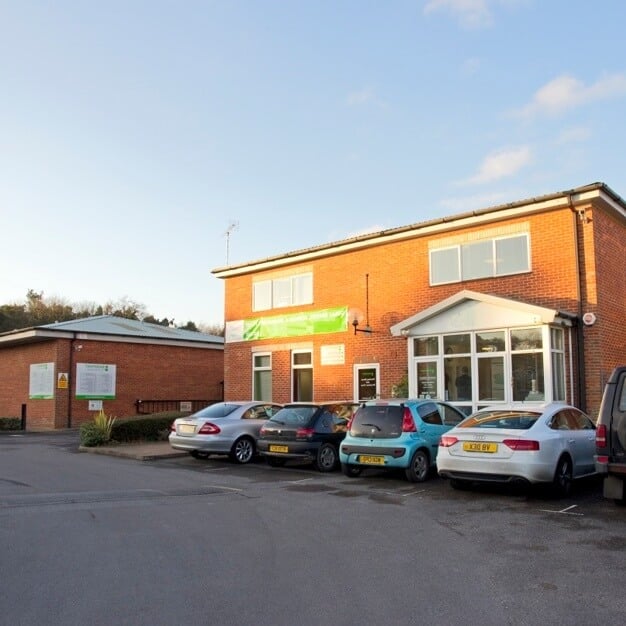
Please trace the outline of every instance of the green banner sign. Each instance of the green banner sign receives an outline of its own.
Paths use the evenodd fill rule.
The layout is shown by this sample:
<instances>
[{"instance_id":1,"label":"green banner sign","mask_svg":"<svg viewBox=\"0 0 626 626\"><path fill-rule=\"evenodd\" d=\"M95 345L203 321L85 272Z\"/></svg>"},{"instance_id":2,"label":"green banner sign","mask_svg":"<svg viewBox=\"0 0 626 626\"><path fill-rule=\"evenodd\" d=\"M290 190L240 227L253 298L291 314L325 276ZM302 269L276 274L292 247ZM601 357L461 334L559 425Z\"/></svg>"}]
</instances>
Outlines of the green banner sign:
<instances>
[{"instance_id":1,"label":"green banner sign","mask_svg":"<svg viewBox=\"0 0 626 626\"><path fill-rule=\"evenodd\" d=\"M293 337L306 335L345 332L348 326L348 307L338 307L313 311L244 320L243 325L243 340L248 341L275 338Z\"/></svg>"}]
</instances>

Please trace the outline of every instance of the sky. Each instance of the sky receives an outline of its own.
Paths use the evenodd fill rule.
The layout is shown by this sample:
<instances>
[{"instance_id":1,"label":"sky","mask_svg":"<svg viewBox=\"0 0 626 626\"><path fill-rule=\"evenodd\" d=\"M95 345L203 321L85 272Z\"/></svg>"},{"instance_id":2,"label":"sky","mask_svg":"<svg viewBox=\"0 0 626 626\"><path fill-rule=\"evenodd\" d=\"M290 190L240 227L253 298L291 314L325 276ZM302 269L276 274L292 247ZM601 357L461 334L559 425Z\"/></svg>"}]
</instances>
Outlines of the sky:
<instances>
[{"instance_id":1,"label":"sky","mask_svg":"<svg viewBox=\"0 0 626 626\"><path fill-rule=\"evenodd\" d=\"M223 323L223 282L210 271L363 234L603 182L624 198L624 147L626 143L626 2L619 0L250 0L0 0L0 304L23 303L29 289L74 304L132 300L156 317L207 325Z\"/></svg>"}]
</instances>

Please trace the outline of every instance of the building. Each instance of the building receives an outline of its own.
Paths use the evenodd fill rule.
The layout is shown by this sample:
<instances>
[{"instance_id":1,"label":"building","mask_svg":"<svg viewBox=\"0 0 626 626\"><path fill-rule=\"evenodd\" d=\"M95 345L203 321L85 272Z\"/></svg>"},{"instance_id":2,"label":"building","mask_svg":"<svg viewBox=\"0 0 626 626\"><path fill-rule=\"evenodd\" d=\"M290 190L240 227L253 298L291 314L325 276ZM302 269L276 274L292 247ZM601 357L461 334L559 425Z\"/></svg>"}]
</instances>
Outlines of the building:
<instances>
[{"instance_id":1,"label":"building","mask_svg":"<svg viewBox=\"0 0 626 626\"><path fill-rule=\"evenodd\" d=\"M107 414L122 418L145 412L142 407L175 407L184 410L221 399L223 394L223 338L216 336L105 315L8 332L0 334L0 417L21 417L27 430L44 430L75 427L90 419L102 408Z\"/></svg>"},{"instance_id":2,"label":"building","mask_svg":"<svg viewBox=\"0 0 626 626\"><path fill-rule=\"evenodd\" d=\"M295 400L361 399L399 395L441 397L469 412L487 404L518 402L569 401L595 415L605 380L614 365L626 359L626 203L603 182L576 189L397 228L213 270L213 274L225 281L225 398L248 397L284 402Z\"/></svg>"}]
</instances>

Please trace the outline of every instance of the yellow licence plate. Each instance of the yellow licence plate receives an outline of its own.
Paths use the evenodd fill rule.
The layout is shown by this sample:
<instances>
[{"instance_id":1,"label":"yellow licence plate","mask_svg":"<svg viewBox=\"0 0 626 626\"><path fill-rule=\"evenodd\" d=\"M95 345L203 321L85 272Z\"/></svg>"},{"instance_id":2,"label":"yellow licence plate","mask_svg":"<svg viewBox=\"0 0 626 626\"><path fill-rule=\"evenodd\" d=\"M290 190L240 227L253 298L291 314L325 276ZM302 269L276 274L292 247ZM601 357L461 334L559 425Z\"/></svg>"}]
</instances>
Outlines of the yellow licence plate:
<instances>
[{"instance_id":1,"label":"yellow licence plate","mask_svg":"<svg viewBox=\"0 0 626 626\"><path fill-rule=\"evenodd\" d=\"M280 445L270 445L269 447L269 451L271 452L284 453L288 453L288 446Z\"/></svg>"},{"instance_id":2,"label":"yellow licence plate","mask_svg":"<svg viewBox=\"0 0 626 626\"><path fill-rule=\"evenodd\" d=\"M498 447L496 443L469 442L468 442L463 442L463 450L469 452L492 453L497 452Z\"/></svg>"},{"instance_id":3,"label":"yellow licence plate","mask_svg":"<svg viewBox=\"0 0 626 626\"><path fill-rule=\"evenodd\" d=\"M180 424L178 427L179 433L184 434L193 434L195 431L195 425L191 424Z\"/></svg>"},{"instance_id":4,"label":"yellow licence plate","mask_svg":"<svg viewBox=\"0 0 626 626\"><path fill-rule=\"evenodd\" d=\"M360 455L359 455L358 459L359 463L365 464L380 465L384 465L384 456Z\"/></svg>"}]
</instances>

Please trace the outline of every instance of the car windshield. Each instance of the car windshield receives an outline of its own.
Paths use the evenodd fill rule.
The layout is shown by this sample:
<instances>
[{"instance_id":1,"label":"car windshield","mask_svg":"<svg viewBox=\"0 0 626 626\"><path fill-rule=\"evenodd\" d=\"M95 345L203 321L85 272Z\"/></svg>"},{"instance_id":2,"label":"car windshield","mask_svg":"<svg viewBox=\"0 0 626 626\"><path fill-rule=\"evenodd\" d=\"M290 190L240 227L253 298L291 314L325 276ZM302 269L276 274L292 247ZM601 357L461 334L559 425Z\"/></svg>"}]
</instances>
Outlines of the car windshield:
<instances>
[{"instance_id":1,"label":"car windshield","mask_svg":"<svg viewBox=\"0 0 626 626\"><path fill-rule=\"evenodd\" d=\"M271 417L270 421L276 423L283 425L307 425L311 418L317 411L318 407L312 406L294 406L292 407L284 407L278 411Z\"/></svg>"},{"instance_id":2,"label":"car windshield","mask_svg":"<svg viewBox=\"0 0 626 626\"><path fill-rule=\"evenodd\" d=\"M403 407L399 405L376 405L372 406L364 406L359 408L354 417L350 430L350 434L357 437L361 436L377 438L380 437L398 437L402 430Z\"/></svg>"},{"instance_id":3,"label":"car windshield","mask_svg":"<svg viewBox=\"0 0 626 626\"><path fill-rule=\"evenodd\" d=\"M456 428L483 428L487 429L492 428L525 430L530 428L541 416L541 412L526 411L494 410L496 411L483 411L469 417L459 424Z\"/></svg>"},{"instance_id":4,"label":"car windshield","mask_svg":"<svg viewBox=\"0 0 626 626\"><path fill-rule=\"evenodd\" d=\"M205 418L213 418L226 417L242 405L237 404L220 402L208 406L194 414L192 417Z\"/></svg>"}]
</instances>

